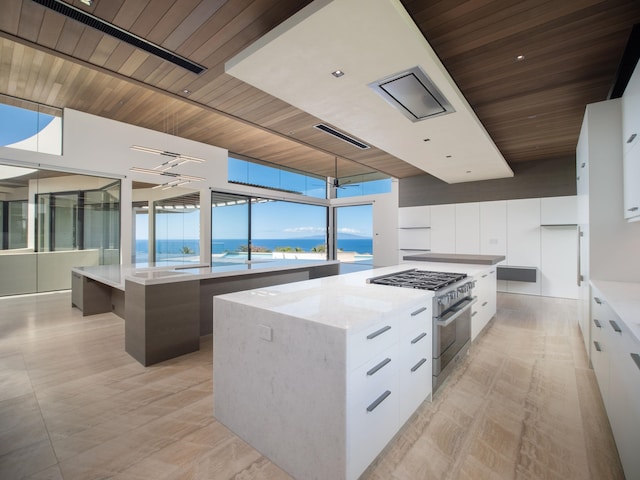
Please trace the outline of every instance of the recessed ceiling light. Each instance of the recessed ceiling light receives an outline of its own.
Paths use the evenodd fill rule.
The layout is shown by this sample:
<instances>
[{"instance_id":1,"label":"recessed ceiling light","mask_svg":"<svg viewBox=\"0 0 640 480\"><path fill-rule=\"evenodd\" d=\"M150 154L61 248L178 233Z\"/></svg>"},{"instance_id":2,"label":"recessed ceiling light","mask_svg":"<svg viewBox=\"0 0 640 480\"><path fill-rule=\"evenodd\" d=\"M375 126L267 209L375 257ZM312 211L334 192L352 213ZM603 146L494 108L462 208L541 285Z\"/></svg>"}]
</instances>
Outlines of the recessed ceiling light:
<instances>
[{"instance_id":1,"label":"recessed ceiling light","mask_svg":"<svg viewBox=\"0 0 640 480\"><path fill-rule=\"evenodd\" d=\"M93 0L80 0L81 2L82 3L88 6L92 6L93 2Z\"/></svg>"},{"instance_id":2,"label":"recessed ceiling light","mask_svg":"<svg viewBox=\"0 0 640 480\"><path fill-rule=\"evenodd\" d=\"M191 91L187 89L183 89L182 92L185 95L190 95L192 92Z\"/></svg>"},{"instance_id":3,"label":"recessed ceiling light","mask_svg":"<svg viewBox=\"0 0 640 480\"><path fill-rule=\"evenodd\" d=\"M338 70L333 71L332 74L334 77L338 78L344 75L344 73L343 71L338 69Z\"/></svg>"},{"instance_id":4,"label":"recessed ceiling light","mask_svg":"<svg viewBox=\"0 0 640 480\"><path fill-rule=\"evenodd\" d=\"M519 56L518 54L515 58L516 61L523 61L525 58L525 56L521 54Z\"/></svg>"}]
</instances>

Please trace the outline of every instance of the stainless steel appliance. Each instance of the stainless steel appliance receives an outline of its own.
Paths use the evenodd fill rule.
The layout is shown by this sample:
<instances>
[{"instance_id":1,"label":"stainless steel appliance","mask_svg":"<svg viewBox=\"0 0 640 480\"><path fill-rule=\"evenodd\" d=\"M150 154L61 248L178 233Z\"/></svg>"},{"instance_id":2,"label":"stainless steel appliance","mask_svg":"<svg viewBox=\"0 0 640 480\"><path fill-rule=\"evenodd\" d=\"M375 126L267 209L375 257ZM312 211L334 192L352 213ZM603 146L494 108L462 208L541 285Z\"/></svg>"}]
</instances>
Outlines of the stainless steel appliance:
<instances>
[{"instance_id":1,"label":"stainless steel appliance","mask_svg":"<svg viewBox=\"0 0 640 480\"><path fill-rule=\"evenodd\" d=\"M428 271L415 269L371 278L366 282L376 284L408 288L431 290L435 292L433 303L433 381L432 388L434 393L455 367L456 363L466 354L469 348L471 335L471 306L476 300L472 293L476 281L468 279L466 274Z\"/></svg>"}]
</instances>

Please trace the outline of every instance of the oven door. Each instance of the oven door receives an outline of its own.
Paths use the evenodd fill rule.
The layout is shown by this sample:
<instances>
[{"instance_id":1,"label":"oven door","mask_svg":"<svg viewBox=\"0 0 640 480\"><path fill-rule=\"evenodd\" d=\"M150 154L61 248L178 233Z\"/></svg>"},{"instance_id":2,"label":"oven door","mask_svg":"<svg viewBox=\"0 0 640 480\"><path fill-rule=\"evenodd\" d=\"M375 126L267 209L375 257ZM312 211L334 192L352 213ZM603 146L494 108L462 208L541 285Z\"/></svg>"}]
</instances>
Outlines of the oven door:
<instances>
[{"instance_id":1,"label":"oven door","mask_svg":"<svg viewBox=\"0 0 640 480\"><path fill-rule=\"evenodd\" d=\"M444 311L440 315L434 319L433 352L434 361L433 364L433 373L436 377L447 366L460 350L470 339L471 333L471 306L477 301L477 297L468 297Z\"/></svg>"}]
</instances>

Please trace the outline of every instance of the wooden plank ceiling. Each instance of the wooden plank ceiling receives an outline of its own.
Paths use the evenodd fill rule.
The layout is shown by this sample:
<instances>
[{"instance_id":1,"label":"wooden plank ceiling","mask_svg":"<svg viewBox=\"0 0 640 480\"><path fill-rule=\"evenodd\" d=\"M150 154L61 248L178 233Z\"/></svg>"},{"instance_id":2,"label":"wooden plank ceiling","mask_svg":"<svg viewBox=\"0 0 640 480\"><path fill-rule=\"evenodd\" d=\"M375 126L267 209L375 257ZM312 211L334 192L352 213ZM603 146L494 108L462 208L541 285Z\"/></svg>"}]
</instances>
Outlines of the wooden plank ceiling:
<instances>
[{"instance_id":1,"label":"wooden plank ceiling","mask_svg":"<svg viewBox=\"0 0 640 480\"><path fill-rule=\"evenodd\" d=\"M378 149L360 150L313 128L319 120L224 73L224 62L307 4L310 0L94 0L92 7L75 0L70 4L208 68L199 76L28 0L0 0L0 93L58 107L66 107L226 148L235 153L323 176L334 176L334 159L337 155L339 176L363 174L376 170L401 179L424 172ZM640 22L640 3L635 0L514 1L510 0L403 0L404 6L429 41L509 163L573 156L585 105L606 99L633 24ZM516 55L525 55L523 61L516 61Z\"/></svg>"}]
</instances>

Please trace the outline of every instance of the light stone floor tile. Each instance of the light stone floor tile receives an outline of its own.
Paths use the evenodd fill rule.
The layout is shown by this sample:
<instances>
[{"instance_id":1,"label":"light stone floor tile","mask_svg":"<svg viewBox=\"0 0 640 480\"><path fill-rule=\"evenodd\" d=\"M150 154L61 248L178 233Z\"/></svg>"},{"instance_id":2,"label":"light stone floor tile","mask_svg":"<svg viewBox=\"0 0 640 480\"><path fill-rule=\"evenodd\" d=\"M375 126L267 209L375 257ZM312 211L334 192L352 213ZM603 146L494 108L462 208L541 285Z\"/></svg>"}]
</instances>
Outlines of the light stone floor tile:
<instances>
[{"instance_id":1,"label":"light stone floor tile","mask_svg":"<svg viewBox=\"0 0 640 480\"><path fill-rule=\"evenodd\" d=\"M70 305L70 292L0 298L0 479L42 480L292 480L287 474L213 419L212 336L201 338L201 350L145 369L124 352L124 321L111 313L85 317ZM622 480L623 476L593 372L589 367L578 325L576 301L499 293L498 313L474 344L469 355L430 401L423 404L360 480Z\"/></svg>"}]
</instances>

